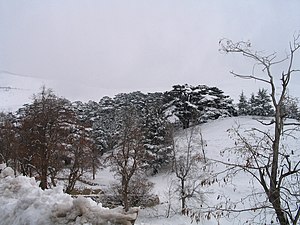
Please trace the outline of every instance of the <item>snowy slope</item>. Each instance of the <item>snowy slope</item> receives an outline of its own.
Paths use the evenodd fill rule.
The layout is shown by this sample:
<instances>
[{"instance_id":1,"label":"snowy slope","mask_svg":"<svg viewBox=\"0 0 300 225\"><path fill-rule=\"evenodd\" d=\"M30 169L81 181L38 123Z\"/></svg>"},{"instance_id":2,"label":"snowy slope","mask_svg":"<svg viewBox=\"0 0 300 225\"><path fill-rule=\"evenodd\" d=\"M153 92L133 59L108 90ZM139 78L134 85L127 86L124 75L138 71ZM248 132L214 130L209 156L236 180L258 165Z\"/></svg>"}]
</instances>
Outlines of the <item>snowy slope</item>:
<instances>
[{"instance_id":1,"label":"snowy slope","mask_svg":"<svg viewBox=\"0 0 300 225\"><path fill-rule=\"evenodd\" d=\"M72 199L61 192L61 188L47 191L43 195L41 190L35 188L38 186L31 180L26 180L26 185L32 186L32 191L30 188L22 194L26 193L25 200L21 200L16 193L14 201L7 201L6 194L10 193L12 186L5 186L6 190L2 191L0 203L4 203L1 208L0 221L9 221L8 218L18 214L30 218L42 213L45 216L52 215L48 204L53 203L61 204L62 200L66 201L69 205L69 209L73 207ZM179 225L196 224L195 222L191 223L191 218L175 214L174 211L179 212L179 205L175 198L169 199L171 182L175 180L174 173L163 171L162 172L149 178L155 184L153 192L159 196L160 200L160 205L151 208L141 209L135 225ZM238 159L237 155L232 154L230 159L227 155L219 154L225 149L230 149L236 142L228 137L228 130L235 126L240 125L242 129L248 129L253 127L262 128L261 124L249 117L237 117L235 118L225 118L210 122L195 128L201 131L206 144L205 150L207 158L225 161L233 161ZM212 207L226 204L228 199L232 202L239 201L244 197L256 190L260 190L258 185L253 180L250 176L243 172L234 175L230 178L222 179L222 174L218 177L219 181L202 187L202 191L204 194L204 201L203 205ZM250 220L255 216L255 212L245 212L245 213L224 215L222 218L216 218L212 212L209 220L201 218L200 224L207 225L214 225L218 224L225 225L252 224ZM101 189L105 188L109 188L109 185L114 179L113 175L108 168L99 170L95 181ZM299 139L286 139L291 149L297 150L294 157L300 159ZM222 171L226 168L224 165L214 162L209 166L214 173ZM255 219L258 224L271 215L267 213L256 217ZM238 207L245 207L250 206L254 202L244 200ZM101 205L96 207L95 204L89 201L89 205L95 206L94 210L102 210ZM184 137L185 132L181 131L177 133L177 138ZM201 208L198 203L191 203L191 208ZM170 206L171 210L169 218L165 217ZM256 198L264 200L264 193ZM198 144L197 135L194 141L195 146ZM47 201L48 203L44 206L38 203ZM180 145L184 146L184 139L181 139ZM17 202L17 209L11 206ZM39 221L37 216L37 219L28 220L34 222ZM18 219L23 222L18 224L25 224L21 218ZM28 223L33 225L41 223ZM199 147L194 149L201 151ZM298 131L296 137L300 136ZM2 187L6 184L2 182ZM21 177L19 180L26 179ZM175 193L171 193L174 197Z\"/></svg>"},{"instance_id":2,"label":"snowy slope","mask_svg":"<svg viewBox=\"0 0 300 225\"><path fill-rule=\"evenodd\" d=\"M256 181L248 174L244 172L241 172L225 178L224 174L218 175L218 181L207 186L202 187L205 199L203 205L207 205L211 207L218 206L224 208L225 204L230 205L236 209L241 209L257 205L257 203L251 199L247 200L245 197L253 193L263 193L254 196L257 200L262 201L266 200L265 195L263 191ZM262 124L249 117L238 117L234 118L225 118L210 122L197 127L202 132L203 138L207 145L205 148L207 158L218 160L225 162L233 162L240 159L238 155L232 154L228 155L222 154L223 150L232 148L235 144L235 140L229 138L228 131L233 127L240 126L241 131L256 128L267 129ZM154 209L146 209L141 212L137 221L142 225L157 225L190 224L191 220L177 215L171 218L167 219L163 217L166 213L167 207L167 193L171 180L174 180L174 175L170 174L161 174L149 179L155 183L155 193L159 195L163 204ZM228 214L224 211L222 218L218 218L216 213L212 213L209 220L201 218L201 224L208 225L219 224L226 225L253 224L253 219L256 224L263 224L266 218L271 218L270 211L267 211L259 216L257 212L250 212L232 213ZM300 157L300 151L298 147L300 143L299 139L290 137L284 140L290 148L295 150L294 159L298 161ZM224 171L227 167L214 161L211 166L213 173ZM300 131L294 133L295 137L300 137ZM201 208L197 203L190 208ZM179 201L177 207L178 210Z\"/></svg>"},{"instance_id":3,"label":"snowy slope","mask_svg":"<svg viewBox=\"0 0 300 225\"><path fill-rule=\"evenodd\" d=\"M178 225L197 224L191 222L191 218L174 214L180 212L180 205L174 193L170 188L175 179L174 173L165 170L158 174L148 178L155 184L153 192L159 196L160 200L160 205L152 208L141 209L136 224L139 225ZM229 155L221 154L223 150L232 148L235 144L235 141L229 137L229 130L234 127L240 126L241 130L247 130L254 127L265 129L261 124L251 117L235 117L231 118L224 118L206 123L196 127L195 129L201 131L206 145L205 150L207 158L217 160L228 162L234 162L238 157L234 154ZM224 174L218 175L218 182L202 187L202 191L204 194L204 204L211 207L218 206L224 206L229 198L231 203L240 202L242 198L256 191L261 191L260 187L254 181L248 174L241 172L225 179ZM244 212L239 214L235 213L227 214L225 212L223 218L215 218L216 214L212 213L209 220L202 218L200 224L207 225L214 225L218 224L225 225L229 225L250 224L255 214L255 213ZM100 170L97 176L96 182L103 188L114 180L113 175L107 168L104 170ZM298 149L297 153L294 158L300 158L299 143L298 139L286 139L291 149ZM214 162L210 165L212 173L217 173L226 169L225 165ZM184 141L185 131L179 131L176 135L176 139L181 139L181 146L185 145ZM251 206L254 202L244 200L236 206L240 208ZM262 221L269 217L267 212L255 218L259 225ZM198 149L199 139L199 135L196 135L194 142L195 149L201 153L200 147ZM169 218L165 218L170 206L171 210ZM263 194L257 197L265 201L265 195ZM200 208L199 203L192 203L195 208ZM207 210L204 210L203 217L207 214ZM298 132L294 134L299 137L300 133ZM172 195L170 200L170 190Z\"/></svg>"},{"instance_id":4,"label":"snowy slope","mask_svg":"<svg viewBox=\"0 0 300 225\"><path fill-rule=\"evenodd\" d=\"M13 74L6 72L0 71L0 111L14 111L21 107L24 104L31 102L33 94L38 92L42 85L47 85L47 81L40 79L32 77L22 76Z\"/></svg>"}]
</instances>

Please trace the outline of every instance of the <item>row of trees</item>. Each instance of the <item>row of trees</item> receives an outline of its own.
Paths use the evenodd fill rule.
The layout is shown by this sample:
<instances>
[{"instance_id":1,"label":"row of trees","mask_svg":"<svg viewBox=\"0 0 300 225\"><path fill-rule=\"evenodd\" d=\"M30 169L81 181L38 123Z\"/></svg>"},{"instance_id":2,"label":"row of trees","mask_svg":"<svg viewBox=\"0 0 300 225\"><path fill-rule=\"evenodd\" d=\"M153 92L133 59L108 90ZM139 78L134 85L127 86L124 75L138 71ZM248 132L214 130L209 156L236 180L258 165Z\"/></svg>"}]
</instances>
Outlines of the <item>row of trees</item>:
<instances>
[{"instance_id":1,"label":"row of trees","mask_svg":"<svg viewBox=\"0 0 300 225\"><path fill-rule=\"evenodd\" d=\"M245 115L266 116L270 116L274 114L274 110L272 105L271 104L271 99L267 89L259 89L259 90L255 96L253 92L249 100L246 97L243 92L241 93L238 105L238 111L239 115Z\"/></svg>"},{"instance_id":2,"label":"row of trees","mask_svg":"<svg viewBox=\"0 0 300 225\"><path fill-rule=\"evenodd\" d=\"M172 127L180 125L184 128L212 119L222 116L231 116L234 111L231 100L228 96L224 96L222 91L215 87L211 88L203 85L195 87L187 85L175 85L171 91L163 93L153 93L145 94L138 92L117 95L113 98L107 97L102 98L98 103L91 101L84 103L78 101L72 103L66 99L58 97L49 89L42 87L41 92L35 95L31 104L24 105L16 113L1 114L0 145L1 161L14 168L16 172L29 176L35 176L40 182L41 189L45 189L51 186L55 186L59 178L67 180L65 191L69 193L74 189L76 182L87 172L91 172L94 178L100 162L100 157L105 154L120 181L117 190L121 200L126 210L132 205L135 190L142 186L141 191L144 191L152 185L144 178L145 170L157 173L162 166L173 161L174 153Z\"/></svg>"},{"instance_id":3,"label":"row of trees","mask_svg":"<svg viewBox=\"0 0 300 225\"><path fill-rule=\"evenodd\" d=\"M170 163L170 145L171 141L170 134L170 128L173 126L180 126L184 128L204 122L208 120L226 116L231 116L237 114L229 97L224 95L222 91L215 87L208 87L204 85L200 85L195 87L188 85L175 85L172 90L164 93L150 93L146 94L139 92L125 93L119 94L112 98L106 96L100 99L99 103L91 101L86 103L78 102L74 102L73 105L82 121L92 124L93 136L96 146L104 153L116 148L119 144L124 126L124 119L129 115L134 118L139 127L143 137L143 143L148 157L147 162L147 167L152 169L155 173L165 163Z\"/></svg>"},{"instance_id":4,"label":"row of trees","mask_svg":"<svg viewBox=\"0 0 300 225\"><path fill-rule=\"evenodd\" d=\"M264 116L273 116L275 112L271 97L267 89L261 88L263 89L259 89L256 95L253 92L250 97L251 98L247 98L244 93L244 92L241 93L238 104L237 103L238 110L238 114L241 115ZM298 107L299 103L299 99L289 96L287 92L283 102L283 106L282 110L285 115L286 118L296 119L299 120L300 118L300 112Z\"/></svg>"}]
</instances>

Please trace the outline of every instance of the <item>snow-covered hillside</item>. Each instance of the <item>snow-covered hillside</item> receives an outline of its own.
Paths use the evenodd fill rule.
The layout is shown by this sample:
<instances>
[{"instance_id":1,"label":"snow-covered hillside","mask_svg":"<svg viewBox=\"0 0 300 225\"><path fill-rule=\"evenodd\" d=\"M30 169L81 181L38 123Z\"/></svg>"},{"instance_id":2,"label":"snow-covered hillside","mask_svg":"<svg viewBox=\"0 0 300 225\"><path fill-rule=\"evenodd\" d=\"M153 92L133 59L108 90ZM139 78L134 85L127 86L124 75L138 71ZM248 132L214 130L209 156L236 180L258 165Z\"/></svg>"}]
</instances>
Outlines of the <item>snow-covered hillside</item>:
<instances>
[{"instance_id":1,"label":"snow-covered hillside","mask_svg":"<svg viewBox=\"0 0 300 225\"><path fill-rule=\"evenodd\" d=\"M221 153L224 149L228 149L234 146L234 140L230 139L227 131L238 124L248 128L258 126L258 122L249 117L232 117L209 122L196 127L194 132L196 133L193 143L199 153L201 153L201 149L199 147L199 132L201 131L205 144L205 152L207 158L221 161L228 160L223 158ZM252 192L251 177L244 173L241 174L237 174L231 181L224 179L225 174L223 174L218 177L219 181L206 186L205 184L201 189L204 195L203 208L217 206L221 206L227 196L233 201L238 200L242 197ZM146 209L141 211L140 215L137 221L142 225L171 225L176 224L180 225L191 224L191 218L175 215L167 219L164 216L169 206L170 200L168 193L171 183L176 179L173 173L168 173L166 174L160 174L151 178L151 181L155 183L155 191L160 197L162 205L158 206L158 210L150 210ZM203 217L200 218L200 224L209 225L221 224L224 225L244 224L247 220L251 218L248 213L244 213L237 216L237 214L230 214L229 216L221 218L215 218L219 212L212 212L208 220L205 216L209 210L200 208L200 203L191 203L190 206L194 204L195 212L203 210ZM210 171L207 173L214 174L226 170L225 166L214 162L210 164ZM172 207L175 210L180 211L180 202L173 197ZM181 138L181 142L185 142L184 138L189 131L182 131L177 134ZM183 147L185 143L180 143ZM199 173L204 172L200 170Z\"/></svg>"},{"instance_id":2,"label":"snow-covered hillside","mask_svg":"<svg viewBox=\"0 0 300 225\"><path fill-rule=\"evenodd\" d=\"M192 202L187 205L192 208L204 212L200 219L200 224L207 225L214 225L218 224L225 225L252 224L252 218L258 224L262 223L267 218L272 218L268 210L263 214L258 215L255 211L251 212L229 213L216 210L208 216L208 209L215 207L224 208L225 204L229 207L234 207L235 202L237 207L247 207L257 203L252 200L248 201L246 197L253 193L262 193L255 196L257 200L265 201L265 196L255 181L246 173L242 172L226 177L221 173L211 184L202 186L203 199L202 203ZM2 221L10 221L9 217L16 217L14 224L50 224L46 222L42 223L42 218L48 218L52 215L58 216L57 209L61 206L68 214L73 215L70 209L78 210L74 205L74 201L67 195L62 193L60 188L44 191L40 190L34 180L29 178L19 177L18 179L8 178L2 179L0 183L1 198L0 199L1 211L0 218L0 224L8 224ZM228 132L232 127L240 126L242 130L253 128L263 128L263 125L250 117L234 117L232 118L225 118L209 122L196 127L196 131L201 131L205 145L205 152L207 158L215 160L209 165L210 169L208 175L224 171L227 167L216 161L233 162L238 159L239 155L231 154L230 156L222 153L225 149L229 149L236 145L235 140L229 138ZM184 225L191 224L191 218L179 215L180 207L178 197L176 200L176 193L170 189L172 182L177 182L173 172L167 171L161 171L160 173L148 178L155 184L153 192L159 196L160 200L160 204L154 207L141 209L135 225ZM110 184L114 179L113 175L108 168L99 170L96 179L92 182L98 184L92 188L110 188ZM299 138L291 138L284 140L293 152L294 159L300 159ZM188 131L178 131L176 138L180 141L179 146L185 146L185 136ZM86 202L95 211L104 209L88 199ZM194 150L200 152L198 134L193 141ZM295 132L293 137L300 137L299 132ZM81 189L87 184L81 183ZM81 221L77 224L89 224ZM272 224L277 224L275 218ZM199 169L199 173L204 172ZM23 193L18 193L19 189ZM14 192L13 196L9 195ZM53 207L49 207L52 203ZM168 218L165 216L169 214ZM25 189L22 188L23 184Z\"/></svg>"},{"instance_id":3,"label":"snow-covered hillside","mask_svg":"<svg viewBox=\"0 0 300 225\"><path fill-rule=\"evenodd\" d=\"M22 76L9 73L4 71L0 71L0 111L14 111L21 107L24 104L31 102L33 94L38 92L42 85L47 85L47 82L44 80L32 77Z\"/></svg>"}]
</instances>

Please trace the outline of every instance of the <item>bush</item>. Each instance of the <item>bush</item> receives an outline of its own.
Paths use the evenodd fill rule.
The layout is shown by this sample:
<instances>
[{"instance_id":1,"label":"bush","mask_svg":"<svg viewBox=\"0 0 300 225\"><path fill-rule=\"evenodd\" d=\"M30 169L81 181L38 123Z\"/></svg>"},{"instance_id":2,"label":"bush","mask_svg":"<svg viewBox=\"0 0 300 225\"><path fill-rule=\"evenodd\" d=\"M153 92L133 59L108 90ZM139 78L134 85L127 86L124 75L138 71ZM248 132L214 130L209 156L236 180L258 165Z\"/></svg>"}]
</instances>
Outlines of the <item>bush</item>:
<instances>
[{"instance_id":1,"label":"bush","mask_svg":"<svg viewBox=\"0 0 300 225\"><path fill-rule=\"evenodd\" d=\"M151 194L154 184L146 179L138 176L137 176L133 178L132 179L129 185L129 190L128 197L130 205L130 207L152 207L158 204L159 204L159 199L157 195L155 195ZM108 207L111 208L115 207L119 205L123 205L122 198L122 190L120 182L113 184L110 189L101 196L101 201L104 207Z\"/></svg>"}]
</instances>

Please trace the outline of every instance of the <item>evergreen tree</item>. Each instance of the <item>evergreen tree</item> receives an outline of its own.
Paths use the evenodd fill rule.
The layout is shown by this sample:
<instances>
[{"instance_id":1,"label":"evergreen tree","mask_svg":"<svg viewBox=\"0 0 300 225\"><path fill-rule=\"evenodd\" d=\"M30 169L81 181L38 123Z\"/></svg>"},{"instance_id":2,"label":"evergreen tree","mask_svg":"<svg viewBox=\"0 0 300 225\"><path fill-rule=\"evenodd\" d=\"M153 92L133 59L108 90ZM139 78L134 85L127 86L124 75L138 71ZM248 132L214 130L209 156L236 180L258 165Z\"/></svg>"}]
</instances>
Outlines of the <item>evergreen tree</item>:
<instances>
[{"instance_id":1,"label":"evergreen tree","mask_svg":"<svg viewBox=\"0 0 300 225\"><path fill-rule=\"evenodd\" d=\"M224 92L216 87L208 87L204 85L200 85L202 86L197 86L197 87L194 92L197 93L199 88L201 88L205 90L205 94L203 95L202 100L198 105L200 106L202 110L200 114L201 116L199 120L201 122L205 122L209 120L212 120L217 119L220 117L232 116L236 116L236 111L233 105L233 100L228 96L224 95Z\"/></svg>"},{"instance_id":2,"label":"evergreen tree","mask_svg":"<svg viewBox=\"0 0 300 225\"><path fill-rule=\"evenodd\" d=\"M69 178L69 182L65 192L70 192L74 187L75 183L79 177L83 174L83 170L84 166L83 162L87 165L92 169L93 179L95 179L96 171L98 169L100 162L100 156L102 155L101 148L97 145L96 140L96 133L93 129L93 122L97 116L98 105L95 101L90 101L87 103L82 103L81 101L73 102L71 108L75 113L78 125L73 137L71 135L71 141L79 148L72 148L68 149L72 152L73 158L75 158L81 155L82 159L74 161L72 167L69 167L70 171Z\"/></svg>"},{"instance_id":3,"label":"evergreen tree","mask_svg":"<svg viewBox=\"0 0 300 225\"><path fill-rule=\"evenodd\" d=\"M185 84L187 85L175 85L173 86L173 90L170 91L165 93L165 100L167 104L171 108L172 112L171 113L177 117L181 123L184 129L189 127L193 122L197 120L199 113L197 106L191 103L192 95L192 91L189 85Z\"/></svg>"},{"instance_id":4,"label":"evergreen tree","mask_svg":"<svg viewBox=\"0 0 300 225\"><path fill-rule=\"evenodd\" d=\"M146 109L145 107L142 123L142 131L144 135L144 145L146 150L148 166L152 169L153 173L158 172L162 165L170 163L171 150L170 146L172 142L170 137L170 133L171 125L167 120L164 114L163 109L163 97L162 93L147 94L146 105Z\"/></svg>"},{"instance_id":5,"label":"evergreen tree","mask_svg":"<svg viewBox=\"0 0 300 225\"><path fill-rule=\"evenodd\" d=\"M256 98L255 97L254 93L251 93L251 96L249 102L250 106L249 111L249 115L255 115L256 110L257 106Z\"/></svg>"},{"instance_id":6,"label":"evergreen tree","mask_svg":"<svg viewBox=\"0 0 300 225\"><path fill-rule=\"evenodd\" d=\"M269 94L268 93L267 89L262 89L264 88L260 89L259 90L256 96L255 96L253 100L251 95L251 97L252 115L261 116L270 116L275 113L271 104L271 99Z\"/></svg>"},{"instance_id":7,"label":"evergreen tree","mask_svg":"<svg viewBox=\"0 0 300 225\"><path fill-rule=\"evenodd\" d=\"M99 103L87 104L85 111L91 116L89 116L92 126L93 139L95 140L95 144L102 154L106 152L111 151L118 147L124 125L124 118L131 117L141 131L143 136L143 143L146 150L147 158L144 165L152 169L153 171L157 171L163 163L167 163L170 150L168 150L169 140L167 139L168 131L168 122L165 117L163 109L163 93L154 93L146 94L139 92L133 92L131 93L121 93L112 98L106 96L100 99Z\"/></svg>"},{"instance_id":8,"label":"evergreen tree","mask_svg":"<svg viewBox=\"0 0 300 225\"><path fill-rule=\"evenodd\" d=\"M165 92L165 109L167 116L172 117L178 118L184 128L187 128L191 125L195 125L199 123L204 122L211 119L216 119L220 117L236 115L236 113L232 103L233 101L229 97L224 95L223 91L215 87L209 87L205 85L192 86L187 84L185 85L177 85L173 86L173 90Z\"/></svg>"},{"instance_id":9,"label":"evergreen tree","mask_svg":"<svg viewBox=\"0 0 300 225\"><path fill-rule=\"evenodd\" d=\"M249 109L250 107L246 97L244 94L244 93L243 91L239 97L238 110L238 114L241 115L248 115L249 113Z\"/></svg>"},{"instance_id":10,"label":"evergreen tree","mask_svg":"<svg viewBox=\"0 0 300 225\"><path fill-rule=\"evenodd\" d=\"M116 146L121 125L120 122L121 118L117 111L118 110L116 106L115 100L111 98L106 96L101 99L98 105L97 111L93 114L97 115L94 117L93 124L93 133L96 144L101 151L103 153L113 149Z\"/></svg>"},{"instance_id":11,"label":"evergreen tree","mask_svg":"<svg viewBox=\"0 0 300 225\"><path fill-rule=\"evenodd\" d=\"M286 118L289 118L299 120L300 118L300 113L298 105L299 105L299 99L297 98L295 98L287 94L287 95L284 100L283 107L284 113Z\"/></svg>"}]
</instances>

